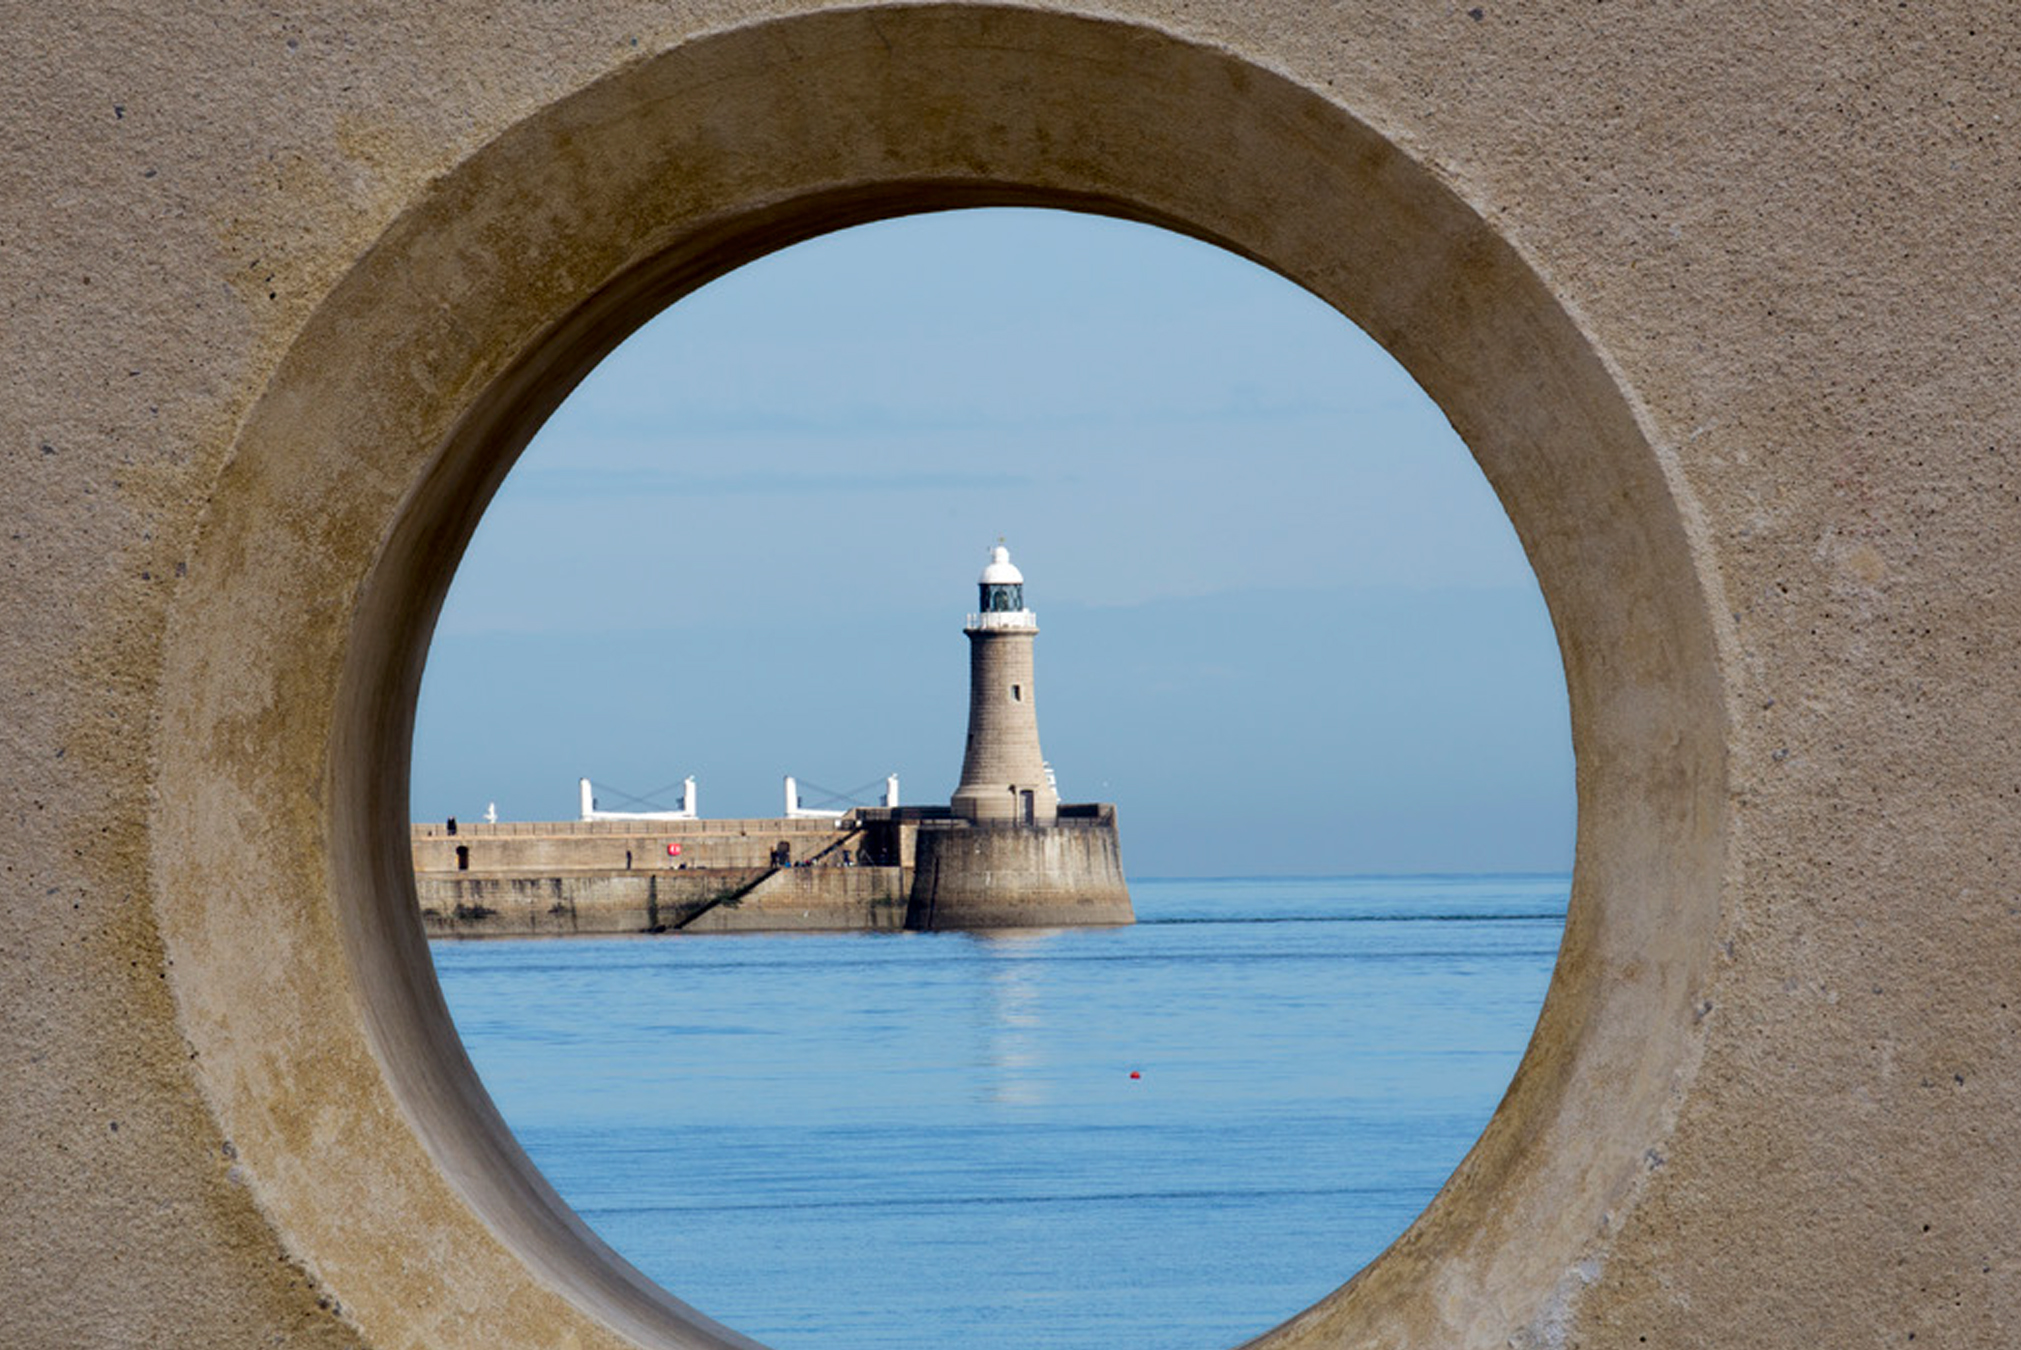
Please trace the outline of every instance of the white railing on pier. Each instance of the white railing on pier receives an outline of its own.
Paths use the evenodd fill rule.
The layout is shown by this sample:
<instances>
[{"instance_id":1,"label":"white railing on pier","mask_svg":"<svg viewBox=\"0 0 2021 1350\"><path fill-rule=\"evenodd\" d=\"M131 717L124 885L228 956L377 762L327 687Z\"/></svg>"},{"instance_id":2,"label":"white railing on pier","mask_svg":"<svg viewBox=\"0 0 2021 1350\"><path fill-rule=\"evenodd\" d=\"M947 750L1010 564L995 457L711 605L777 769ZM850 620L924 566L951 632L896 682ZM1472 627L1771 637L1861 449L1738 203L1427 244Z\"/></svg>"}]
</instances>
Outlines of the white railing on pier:
<instances>
[{"instance_id":1,"label":"white railing on pier","mask_svg":"<svg viewBox=\"0 0 2021 1350\"><path fill-rule=\"evenodd\" d=\"M785 816L790 819L839 819L847 814L850 808L841 807L817 808L805 806L796 777L787 774L784 778ZM896 809L899 805L899 779L895 773L886 776L882 804L887 809Z\"/></svg>"},{"instance_id":2,"label":"white railing on pier","mask_svg":"<svg viewBox=\"0 0 2021 1350\"><path fill-rule=\"evenodd\" d=\"M683 782L682 807L673 810L635 811L606 811L598 809L590 779L579 779L580 809L580 820L584 822L599 821L683 821L697 819L696 779L689 775Z\"/></svg>"}]
</instances>

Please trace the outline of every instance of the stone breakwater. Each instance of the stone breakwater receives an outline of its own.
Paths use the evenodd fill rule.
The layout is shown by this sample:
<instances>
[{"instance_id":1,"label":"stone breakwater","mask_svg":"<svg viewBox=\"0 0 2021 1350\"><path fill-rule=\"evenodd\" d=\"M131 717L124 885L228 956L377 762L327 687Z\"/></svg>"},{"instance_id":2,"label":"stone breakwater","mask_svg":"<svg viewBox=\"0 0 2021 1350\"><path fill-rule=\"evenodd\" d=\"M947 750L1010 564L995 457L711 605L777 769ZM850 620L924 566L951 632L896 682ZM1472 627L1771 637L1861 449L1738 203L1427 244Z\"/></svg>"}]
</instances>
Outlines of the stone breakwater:
<instances>
[{"instance_id":1,"label":"stone breakwater","mask_svg":"<svg viewBox=\"0 0 2021 1350\"><path fill-rule=\"evenodd\" d=\"M780 819L416 824L410 831L418 902L426 931L433 937L616 935L633 933L951 929L1121 924L1133 922L1112 806L1068 806L1051 826L975 826L933 808L864 809L835 820Z\"/></svg>"},{"instance_id":2,"label":"stone breakwater","mask_svg":"<svg viewBox=\"0 0 2021 1350\"><path fill-rule=\"evenodd\" d=\"M416 875L422 918L430 937L621 935L638 933L779 931L890 930L904 928L911 882L910 868L868 867L694 868L684 871L531 875L471 873Z\"/></svg>"},{"instance_id":3,"label":"stone breakwater","mask_svg":"<svg viewBox=\"0 0 2021 1350\"><path fill-rule=\"evenodd\" d=\"M1050 826L975 825L959 820L926 822L916 835L906 927L920 930L1128 924L1134 921L1112 811L1076 819L1063 807L1060 821Z\"/></svg>"}]
</instances>

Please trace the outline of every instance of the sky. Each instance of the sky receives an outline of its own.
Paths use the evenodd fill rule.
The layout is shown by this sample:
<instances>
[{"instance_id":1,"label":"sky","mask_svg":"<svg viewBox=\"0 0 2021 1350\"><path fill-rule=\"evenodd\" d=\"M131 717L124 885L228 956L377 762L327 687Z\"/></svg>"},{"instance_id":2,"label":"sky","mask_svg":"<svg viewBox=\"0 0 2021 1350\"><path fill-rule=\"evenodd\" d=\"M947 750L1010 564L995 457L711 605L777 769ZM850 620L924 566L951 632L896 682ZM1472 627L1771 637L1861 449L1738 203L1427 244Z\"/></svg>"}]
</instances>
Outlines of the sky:
<instances>
[{"instance_id":1,"label":"sky","mask_svg":"<svg viewBox=\"0 0 2021 1350\"><path fill-rule=\"evenodd\" d=\"M895 771L906 803L945 803L958 778L966 717L967 641L960 632L990 545L1007 542L1039 621L1035 681L1042 746L1066 800L1116 802L1126 871L1140 877L1570 870L1575 812L1563 669L1547 612L1504 511L1441 412L1379 346L1308 292L1226 251L1148 226L1049 210L991 209L902 218L827 235L751 263L674 304L610 354L539 432L483 517L437 623L420 696L411 782L415 818L573 819L579 777L591 777L606 809L651 794L671 806L691 773L704 817L777 816L789 772L808 798L853 791L868 803Z\"/></svg>"}]
</instances>

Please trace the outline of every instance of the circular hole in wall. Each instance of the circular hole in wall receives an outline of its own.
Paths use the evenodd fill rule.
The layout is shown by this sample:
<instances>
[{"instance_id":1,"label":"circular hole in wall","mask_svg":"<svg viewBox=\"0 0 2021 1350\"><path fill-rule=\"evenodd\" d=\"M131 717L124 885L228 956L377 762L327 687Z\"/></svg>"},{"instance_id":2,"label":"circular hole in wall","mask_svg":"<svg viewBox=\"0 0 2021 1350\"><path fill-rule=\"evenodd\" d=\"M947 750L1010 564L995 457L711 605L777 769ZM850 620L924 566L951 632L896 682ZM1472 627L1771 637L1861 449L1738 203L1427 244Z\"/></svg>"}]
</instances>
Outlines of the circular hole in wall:
<instances>
[{"instance_id":1,"label":"circular hole in wall","mask_svg":"<svg viewBox=\"0 0 2021 1350\"><path fill-rule=\"evenodd\" d=\"M679 927L706 853L687 828L597 822L607 857L586 869L537 825L576 818L585 775L602 809L677 809L689 774L704 821L778 817L788 773L806 796L877 797L895 772L903 801L945 804L961 760L968 659L959 633L986 545L1007 538L1042 622L1034 702L1064 799L1116 803L1139 923L1131 928L1006 934L702 935L437 941L437 970L466 1045L510 1125L562 1194L620 1253L703 1310L779 1346L938 1343L951 1316L995 1344L1226 1343L1289 1316L1381 1249L1427 1202L1493 1112L1533 1025L1561 931L1574 829L1565 686L1547 614L1505 516L1443 416L1369 339L1301 290L1206 244L1099 217L1003 210L900 219L824 237L750 265L687 298L616 351L547 424L487 513L443 612L423 689L412 777L422 902L438 935L576 928L602 903L628 928Z\"/></svg>"},{"instance_id":2,"label":"circular hole in wall","mask_svg":"<svg viewBox=\"0 0 2021 1350\"><path fill-rule=\"evenodd\" d=\"M153 895L193 1071L282 1245L373 1340L505 1346L620 1337L650 1345L742 1345L612 1254L534 1170L477 1080L448 1015L417 914L407 808L412 722L429 632L472 527L525 441L592 365L646 319L705 280L824 230L925 209L1036 202L1168 223L1269 263L1378 335L1446 409L1509 510L1557 621L1578 755L1579 845L1562 953L1529 1052L1474 1150L1397 1245L1260 1345L1501 1345L1561 1331L1569 1283L1626 1223L1698 1060L1703 994L1730 885L1727 644L1689 493L1633 391L1557 285L1450 185L1357 117L1350 99L1163 30L1043 11L939 5L825 12L753 24L680 44L540 106L416 194L337 277L260 383L213 488L164 639L158 781L179 785L153 801Z\"/></svg>"}]
</instances>

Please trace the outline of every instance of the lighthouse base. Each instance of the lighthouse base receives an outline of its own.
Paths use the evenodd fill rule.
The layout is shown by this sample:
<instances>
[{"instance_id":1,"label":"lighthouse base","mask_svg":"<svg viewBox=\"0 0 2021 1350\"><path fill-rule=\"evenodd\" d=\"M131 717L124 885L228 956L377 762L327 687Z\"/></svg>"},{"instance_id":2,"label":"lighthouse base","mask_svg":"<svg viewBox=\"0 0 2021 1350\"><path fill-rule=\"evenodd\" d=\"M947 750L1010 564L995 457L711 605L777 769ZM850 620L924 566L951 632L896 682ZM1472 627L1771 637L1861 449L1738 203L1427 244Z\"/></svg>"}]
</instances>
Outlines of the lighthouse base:
<instances>
[{"instance_id":1,"label":"lighthouse base","mask_svg":"<svg viewBox=\"0 0 2021 1350\"><path fill-rule=\"evenodd\" d=\"M954 930L1131 924L1134 916L1121 865L1114 807L1106 805L1062 807L1059 820L1047 825L980 824L959 819L920 821L915 843L915 869L904 925L913 930Z\"/></svg>"}]
</instances>

